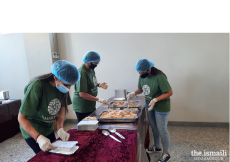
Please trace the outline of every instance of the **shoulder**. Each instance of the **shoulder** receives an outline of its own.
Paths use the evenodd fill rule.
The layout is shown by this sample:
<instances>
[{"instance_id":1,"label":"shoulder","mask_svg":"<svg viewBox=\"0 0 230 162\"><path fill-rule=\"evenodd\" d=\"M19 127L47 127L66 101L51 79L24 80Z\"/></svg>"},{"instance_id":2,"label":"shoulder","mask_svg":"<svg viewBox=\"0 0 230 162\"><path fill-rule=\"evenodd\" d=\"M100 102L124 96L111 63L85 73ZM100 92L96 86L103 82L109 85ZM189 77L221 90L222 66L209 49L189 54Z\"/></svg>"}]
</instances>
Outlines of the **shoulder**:
<instances>
[{"instance_id":1,"label":"shoulder","mask_svg":"<svg viewBox=\"0 0 230 162\"><path fill-rule=\"evenodd\" d=\"M81 65L81 67L79 68L79 72L82 76L83 75L88 73L86 67L83 65L85 64Z\"/></svg>"},{"instance_id":2,"label":"shoulder","mask_svg":"<svg viewBox=\"0 0 230 162\"><path fill-rule=\"evenodd\" d=\"M36 80L35 80L34 84L32 86L35 88L42 88L44 83L44 81Z\"/></svg>"},{"instance_id":3,"label":"shoulder","mask_svg":"<svg viewBox=\"0 0 230 162\"><path fill-rule=\"evenodd\" d=\"M168 78L164 75L165 74L159 73L155 76L159 79L166 79Z\"/></svg>"},{"instance_id":4,"label":"shoulder","mask_svg":"<svg viewBox=\"0 0 230 162\"><path fill-rule=\"evenodd\" d=\"M42 89L43 85L42 81L38 80L34 80L32 81L26 86L24 91L26 92L27 90L31 90L32 89L38 91Z\"/></svg>"},{"instance_id":5,"label":"shoulder","mask_svg":"<svg viewBox=\"0 0 230 162\"><path fill-rule=\"evenodd\" d=\"M140 75L139 75L138 79L140 79L138 80L142 79Z\"/></svg>"}]
</instances>

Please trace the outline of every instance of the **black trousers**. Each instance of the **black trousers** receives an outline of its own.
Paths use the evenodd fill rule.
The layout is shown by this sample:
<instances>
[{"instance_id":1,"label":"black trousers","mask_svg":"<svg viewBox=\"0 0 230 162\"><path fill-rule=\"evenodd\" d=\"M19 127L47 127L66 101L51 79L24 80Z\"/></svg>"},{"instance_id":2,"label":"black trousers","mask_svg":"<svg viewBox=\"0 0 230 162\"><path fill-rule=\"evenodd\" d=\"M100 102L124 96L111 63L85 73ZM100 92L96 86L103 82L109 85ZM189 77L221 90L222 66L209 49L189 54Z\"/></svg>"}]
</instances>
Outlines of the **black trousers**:
<instances>
[{"instance_id":1,"label":"black trousers","mask_svg":"<svg viewBox=\"0 0 230 162\"><path fill-rule=\"evenodd\" d=\"M35 153L36 154L40 152L41 150L38 143L36 143L36 141L32 138L28 138L30 139L25 139L26 143L30 146ZM56 140L54 132L53 132L47 136L46 136L49 140L50 138L51 143Z\"/></svg>"},{"instance_id":2,"label":"black trousers","mask_svg":"<svg viewBox=\"0 0 230 162\"><path fill-rule=\"evenodd\" d=\"M78 123L83 119L92 113L92 112L87 113L83 113L75 112L78 120Z\"/></svg>"}]
</instances>

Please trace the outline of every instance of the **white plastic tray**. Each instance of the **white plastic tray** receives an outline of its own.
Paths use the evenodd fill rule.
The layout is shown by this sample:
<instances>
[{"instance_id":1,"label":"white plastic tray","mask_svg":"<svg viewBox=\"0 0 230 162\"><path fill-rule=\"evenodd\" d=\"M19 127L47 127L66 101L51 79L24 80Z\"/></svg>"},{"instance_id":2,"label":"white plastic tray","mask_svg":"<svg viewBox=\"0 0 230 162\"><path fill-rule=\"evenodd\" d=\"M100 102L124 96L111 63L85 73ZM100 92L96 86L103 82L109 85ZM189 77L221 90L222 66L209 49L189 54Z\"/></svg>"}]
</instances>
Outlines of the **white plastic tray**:
<instances>
[{"instance_id":1,"label":"white plastic tray","mask_svg":"<svg viewBox=\"0 0 230 162\"><path fill-rule=\"evenodd\" d=\"M70 155L76 152L76 150L80 147L78 146L73 146L70 150L60 149L58 148L54 150L50 150L49 152L54 153L68 155Z\"/></svg>"}]
</instances>

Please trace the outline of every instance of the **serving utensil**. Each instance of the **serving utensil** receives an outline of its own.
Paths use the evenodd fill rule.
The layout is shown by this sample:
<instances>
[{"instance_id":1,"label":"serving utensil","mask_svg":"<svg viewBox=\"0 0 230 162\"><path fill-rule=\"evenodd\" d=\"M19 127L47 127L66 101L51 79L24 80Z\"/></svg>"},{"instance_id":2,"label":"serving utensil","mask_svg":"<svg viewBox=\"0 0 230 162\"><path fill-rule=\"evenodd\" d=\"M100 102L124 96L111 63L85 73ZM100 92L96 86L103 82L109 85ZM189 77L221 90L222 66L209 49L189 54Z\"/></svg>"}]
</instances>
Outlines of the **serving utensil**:
<instances>
[{"instance_id":1,"label":"serving utensil","mask_svg":"<svg viewBox=\"0 0 230 162\"><path fill-rule=\"evenodd\" d=\"M108 130L112 133L114 133L120 137L120 138L125 139L125 137L120 134L121 133L116 132L116 129L111 127L109 127Z\"/></svg>"},{"instance_id":2,"label":"serving utensil","mask_svg":"<svg viewBox=\"0 0 230 162\"><path fill-rule=\"evenodd\" d=\"M121 143L122 142L113 136L111 135L110 134L108 131L104 130L103 129L102 133L107 136L109 136L115 140Z\"/></svg>"},{"instance_id":3,"label":"serving utensil","mask_svg":"<svg viewBox=\"0 0 230 162\"><path fill-rule=\"evenodd\" d=\"M114 104L110 104L109 107L114 108L118 107Z\"/></svg>"}]
</instances>

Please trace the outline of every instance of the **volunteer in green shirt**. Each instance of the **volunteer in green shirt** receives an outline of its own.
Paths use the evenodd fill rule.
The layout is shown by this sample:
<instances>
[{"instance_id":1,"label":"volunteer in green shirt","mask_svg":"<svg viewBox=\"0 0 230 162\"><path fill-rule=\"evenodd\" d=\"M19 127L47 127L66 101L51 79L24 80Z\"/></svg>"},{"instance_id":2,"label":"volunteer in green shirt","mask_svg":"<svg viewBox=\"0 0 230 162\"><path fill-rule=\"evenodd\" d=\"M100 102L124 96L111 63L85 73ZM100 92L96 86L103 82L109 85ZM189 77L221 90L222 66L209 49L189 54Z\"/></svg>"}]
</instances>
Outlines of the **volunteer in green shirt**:
<instances>
[{"instance_id":1,"label":"volunteer in green shirt","mask_svg":"<svg viewBox=\"0 0 230 162\"><path fill-rule=\"evenodd\" d=\"M167 128L168 118L170 110L170 99L169 97L173 94L172 89L169 83L165 74L161 71L154 67L154 63L150 60L146 59L141 59L136 63L135 70L140 73L138 84L138 89L134 92L128 94L127 97L128 101L132 97L143 92L145 96L145 106L148 110L147 112L150 125L152 128L154 139L154 145L146 150L148 153L159 152L161 151L161 147L160 140L161 139L163 147L163 157L157 162L167 162L170 158L169 149L170 141L169 134Z\"/></svg>"},{"instance_id":2,"label":"volunteer in green shirt","mask_svg":"<svg viewBox=\"0 0 230 162\"><path fill-rule=\"evenodd\" d=\"M97 81L94 69L95 69L101 60L101 58L99 54L95 51L88 51L83 57L83 62L84 62L79 69L79 70L81 77L79 81L75 86L75 92L73 98L73 110L75 111L78 121L79 122L86 117L92 113L96 108L96 101L100 102L104 104L108 105L108 102L106 100L102 99L96 97L98 93L98 87L102 87L103 89L107 89L107 83L103 82L104 83L97 83Z\"/></svg>"},{"instance_id":3,"label":"volunteer in green shirt","mask_svg":"<svg viewBox=\"0 0 230 162\"><path fill-rule=\"evenodd\" d=\"M56 140L53 128L54 120L57 119L58 136L64 141L68 141L70 135L63 130L63 125L65 113L68 112L67 105L72 104L68 93L71 86L75 84L79 80L80 76L79 72L75 65L64 60L60 60L55 62L51 68L52 73L47 74L39 76L34 79L25 87L24 92L25 96L19 111L18 118L20 125L21 132L27 143L33 150L36 154L42 150L47 151L55 148L51 143Z\"/></svg>"}]
</instances>

